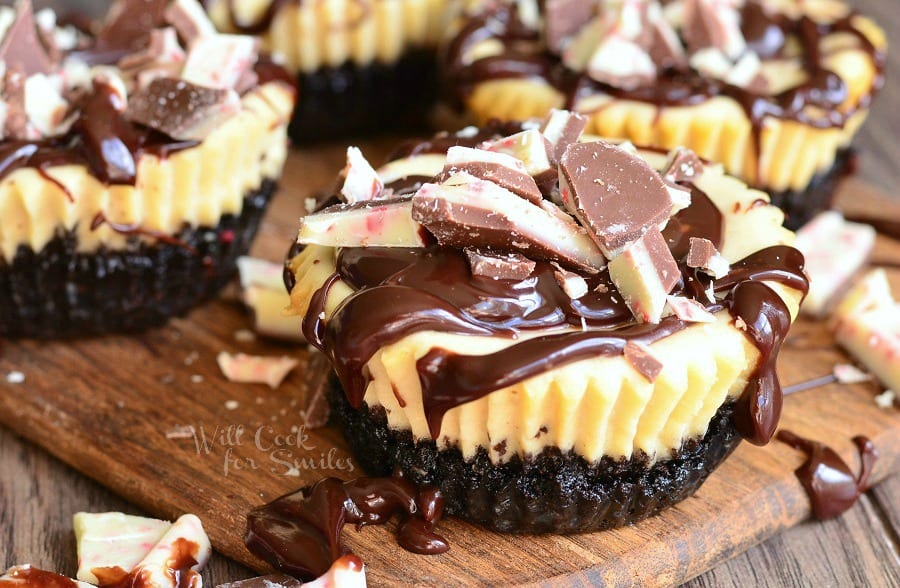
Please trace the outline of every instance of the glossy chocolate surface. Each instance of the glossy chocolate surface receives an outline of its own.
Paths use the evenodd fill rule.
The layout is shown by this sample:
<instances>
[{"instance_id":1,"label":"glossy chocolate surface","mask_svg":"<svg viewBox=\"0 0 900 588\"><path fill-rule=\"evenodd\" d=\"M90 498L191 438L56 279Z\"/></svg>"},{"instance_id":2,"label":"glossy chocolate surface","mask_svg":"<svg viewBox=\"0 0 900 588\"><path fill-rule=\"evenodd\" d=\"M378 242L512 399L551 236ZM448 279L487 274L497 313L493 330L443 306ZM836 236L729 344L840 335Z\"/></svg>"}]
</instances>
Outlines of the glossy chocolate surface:
<instances>
[{"instance_id":1,"label":"glossy chocolate surface","mask_svg":"<svg viewBox=\"0 0 900 588\"><path fill-rule=\"evenodd\" d=\"M878 452L872 442L864 436L857 436L852 439L859 453L861 465L859 476L854 475L847 463L832 449L825 444L801 437L787 430L780 430L777 436L779 440L807 454L807 460L796 470L796 474L811 500L813 513L816 518L823 520L838 516L850 508L867 489L868 481L878 456Z\"/></svg>"},{"instance_id":2,"label":"glossy chocolate surface","mask_svg":"<svg viewBox=\"0 0 900 588\"><path fill-rule=\"evenodd\" d=\"M403 477L361 478L346 482L336 478L325 478L312 486L284 496L249 513L245 542L249 550L281 571L305 580L311 580L327 572L333 562L348 552L340 540L344 524L354 524L360 531L365 525L384 525L397 513L401 519L397 533L399 544L407 550L420 554L436 554L446 552L450 545L433 530L443 513L443 499L438 489L425 487L418 488Z\"/></svg>"}]
</instances>

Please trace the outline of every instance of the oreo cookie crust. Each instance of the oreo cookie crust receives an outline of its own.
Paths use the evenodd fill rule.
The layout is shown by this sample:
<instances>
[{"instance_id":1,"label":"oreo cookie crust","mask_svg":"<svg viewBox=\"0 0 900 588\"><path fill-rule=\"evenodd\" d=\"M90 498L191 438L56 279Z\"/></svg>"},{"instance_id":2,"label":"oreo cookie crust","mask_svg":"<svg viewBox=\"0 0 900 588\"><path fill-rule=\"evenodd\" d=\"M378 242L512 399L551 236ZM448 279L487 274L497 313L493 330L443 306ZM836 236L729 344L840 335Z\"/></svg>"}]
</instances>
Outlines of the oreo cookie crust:
<instances>
[{"instance_id":1,"label":"oreo cookie crust","mask_svg":"<svg viewBox=\"0 0 900 588\"><path fill-rule=\"evenodd\" d=\"M536 456L514 456L503 464L493 464L485 448L480 448L473 458L465 459L457 448L438 449L433 440L414 440L410 431L389 429L383 407L352 409L336 378L332 376L328 394L333 418L340 425L353 453L365 471L374 476L390 475L397 467L417 485L431 485L439 487L446 501L445 513L506 533L576 533L616 528L642 520L691 496L719 464L732 453L742 439L734 427L734 402L719 407L704 437L687 440L671 458L651 463L644 454L627 459L604 457L593 464L574 453L549 446Z\"/></svg>"},{"instance_id":2,"label":"oreo cookie crust","mask_svg":"<svg viewBox=\"0 0 900 588\"><path fill-rule=\"evenodd\" d=\"M100 334L108 332L138 331L164 324L170 317L182 315L199 303L215 295L235 275L237 258L248 251L277 185L274 180L265 180L259 189L245 196L241 213L237 215L224 215L216 227L184 227L174 235L151 244L136 235L130 238L125 248L112 250L104 247L89 253L80 253L74 231L57 234L39 253L21 245L11 263L0 262L0 337L61 338Z\"/></svg>"},{"instance_id":3,"label":"oreo cookie crust","mask_svg":"<svg viewBox=\"0 0 900 588\"><path fill-rule=\"evenodd\" d=\"M792 230L798 229L810 220L820 211L830 209L836 195L836 191L841 181L855 171L857 153L852 147L839 151L832 166L826 171L816 174L804 190L795 190L777 191L770 193L771 203L785 211L785 226Z\"/></svg>"},{"instance_id":4,"label":"oreo cookie crust","mask_svg":"<svg viewBox=\"0 0 900 588\"><path fill-rule=\"evenodd\" d=\"M327 140L335 140L348 137L421 130L426 127L427 117L437 97L437 74L435 51L426 49L411 50L393 63L373 63L363 66L348 63L337 68L325 67L311 73L298 73L299 99L289 129L289 135L295 143L307 144Z\"/></svg>"}]
</instances>

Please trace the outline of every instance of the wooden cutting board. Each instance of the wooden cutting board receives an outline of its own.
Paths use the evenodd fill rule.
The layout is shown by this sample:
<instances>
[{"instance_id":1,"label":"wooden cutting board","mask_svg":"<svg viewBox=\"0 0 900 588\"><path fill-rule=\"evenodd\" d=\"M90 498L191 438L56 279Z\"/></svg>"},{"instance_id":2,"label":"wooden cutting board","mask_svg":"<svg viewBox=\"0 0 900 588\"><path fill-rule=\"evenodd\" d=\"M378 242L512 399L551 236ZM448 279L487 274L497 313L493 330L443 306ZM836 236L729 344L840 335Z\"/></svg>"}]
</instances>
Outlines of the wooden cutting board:
<instances>
[{"instance_id":1,"label":"wooden cutting board","mask_svg":"<svg viewBox=\"0 0 900 588\"><path fill-rule=\"evenodd\" d=\"M15 370L25 373L25 383L11 384L0 378L0 422L153 514L170 519L186 511L200 515L218 551L263 572L267 567L248 553L242 543L246 512L256 506L328 475L348 478L361 474L336 429L304 430L305 398L323 381L328 366L305 348L264 341L240 342L233 334L250 326L250 319L237 303L224 297L163 328L134 337L113 336L75 342L5 342L0 354L0 377ZM415 556L398 547L389 527L344 530L347 544L366 561L371 585L516 585L542 582L547 585L663 586L688 579L809 516L809 503L793 473L804 457L781 443L761 448L743 444L692 498L658 516L630 528L575 536L505 536L450 518L439 526L453 548L444 556ZM826 440L852 464L858 463L850 439L855 434L869 435L882 454L874 475L876 481L900 471L900 411L876 408L873 384L829 385L787 397L782 425L804 436ZM292 239L307 196L330 187L343 162L343 149L338 146L291 154L282 190L267 217L254 254L280 261ZM782 382L787 385L829 374L834 364L848 361L821 324L801 321L794 329L779 360ZM221 351L297 356L302 363L275 392L265 386L228 383L219 371L214 357ZM846 183L840 200L856 210L883 213L888 206L900 219L900 207L863 185ZM896 266L900 260L900 243L880 237L875 259ZM388 151L384 143L362 145L375 162ZM195 436L179 439L166 435L185 425L194 428ZM889 270L894 286L900 293L900 269Z\"/></svg>"}]
</instances>

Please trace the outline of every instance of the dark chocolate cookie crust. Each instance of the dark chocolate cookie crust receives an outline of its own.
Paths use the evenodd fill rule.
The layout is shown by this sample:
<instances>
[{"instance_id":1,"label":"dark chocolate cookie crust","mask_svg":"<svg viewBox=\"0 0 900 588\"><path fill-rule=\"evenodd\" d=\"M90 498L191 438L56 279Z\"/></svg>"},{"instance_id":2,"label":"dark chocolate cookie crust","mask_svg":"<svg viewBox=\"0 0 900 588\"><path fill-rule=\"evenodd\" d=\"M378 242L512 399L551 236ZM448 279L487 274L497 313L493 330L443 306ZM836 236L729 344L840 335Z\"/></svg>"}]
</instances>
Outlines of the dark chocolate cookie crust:
<instances>
[{"instance_id":1,"label":"dark chocolate cookie crust","mask_svg":"<svg viewBox=\"0 0 900 588\"><path fill-rule=\"evenodd\" d=\"M297 80L299 90L298 101L289 129L289 135L295 143L302 144L379 134L387 134L425 129L429 113L437 98L437 64L435 51L426 49L410 50L396 62L384 64L377 62L361 67L348 63L340 67L320 69L310 74L299 74Z\"/></svg>"},{"instance_id":2,"label":"dark chocolate cookie crust","mask_svg":"<svg viewBox=\"0 0 900 588\"><path fill-rule=\"evenodd\" d=\"M856 152L851 148L839 151L831 168L814 176L805 190L791 190L771 193L771 203L785 211L785 226L792 230L796 230L805 224L818 213L831 207L839 184L841 180L855 171L856 163Z\"/></svg>"},{"instance_id":3,"label":"dark chocolate cookie crust","mask_svg":"<svg viewBox=\"0 0 900 588\"><path fill-rule=\"evenodd\" d=\"M390 430L383 407L352 409L334 378L329 393L333 417L342 427L344 435L361 466L373 476L390 475L397 466L417 484L438 485L446 500L445 512L501 532L516 533L575 533L620 527L644 519L692 495L712 472L741 442L732 421L733 403L722 406L712 420L705 437L687 441L672 459L649 464L645 456L623 459L602 458L598 463L591 463L571 452L564 453L557 448L547 448L538 455L524 460L517 456L502 465L492 463L486 450L480 449L474 458L466 460L458 449L438 449L433 441L414 441L411 432Z\"/></svg>"},{"instance_id":4,"label":"dark chocolate cookie crust","mask_svg":"<svg viewBox=\"0 0 900 588\"><path fill-rule=\"evenodd\" d=\"M235 275L237 258L249 250L266 208L276 189L276 182L267 180L258 189L245 197L241 215L225 215L216 227L184 227L175 237L176 242L157 242L152 245L137 237L131 238L123 250L102 249L89 253L77 252L77 237L72 232L56 235L40 253L22 245L11 263L0 262L0 337L66 338L113 332L133 332L161 325L171 317L181 315L218 292Z\"/></svg>"}]
</instances>

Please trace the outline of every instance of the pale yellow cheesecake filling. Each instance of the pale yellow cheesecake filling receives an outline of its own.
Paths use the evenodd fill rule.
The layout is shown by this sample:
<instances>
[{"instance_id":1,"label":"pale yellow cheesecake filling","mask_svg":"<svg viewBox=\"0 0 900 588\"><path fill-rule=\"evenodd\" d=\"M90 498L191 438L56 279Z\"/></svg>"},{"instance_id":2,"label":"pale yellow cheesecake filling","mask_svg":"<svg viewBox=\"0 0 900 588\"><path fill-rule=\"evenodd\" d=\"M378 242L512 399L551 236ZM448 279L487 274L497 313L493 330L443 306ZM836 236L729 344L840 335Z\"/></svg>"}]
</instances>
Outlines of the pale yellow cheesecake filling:
<instances>
[{"instance_id":1,"label":"pale yellow cheesecake filling","mask_svg":"<svg viewBox=\"0 0 900 588\"><path fill-rule=\"evenodd\" d=\"M184 226L216 226L224 215L241 213L245 195L260 187L265 179L278 179L287 154L286 128L294 103L294 91L279 81L257 87L243 97L241 111L223 124L198 145L161 157L142 153L136 162L136 180L134 185L108 185L100 181L83 165L65 165L45 168L42 173L33 168L21 168L5 176L0 182L0 259L11 260L21 245L39 252L57 233L75 231L79 251L90 252L101 246L114 249L123 248L130 237L112 229L109 223L169 235L176 233ZM108 222L91 228L100 213ZM145 234L138 238L153 240Z\"/></svg>"},{"instance_id":2,"label":"pale yellow cheesecake filling","mask_svg":"<svg viewBox=\"0 0 900 588\"><path fill-rule=\"evenodd\" d=\"M529 456L551 446L576 453L591 462L606 456L626 458L643 452L652 459L665 459L686 440L704 435L715 412L728 400L740 396L759 358L759 352L725 310L711 323L696 323L651 345L652 352L665 367L652 384L621 356L593 358L566 364L446 412L437 441L439 447L458 447L466 458L473 457L480 447L486 448L495 463L505 462L514 455ZM416 361L436 347L468 355L487 355L533 336L548 334L544 332L522 332L518 341L502 337L485 337L421 331L380 349L366 365L371 378L364 398L369 407L383 406L392 429L411 430L416 439L429 439ZM724 230L721 254L731 263L767 246L792 243L793 234L782 227L783 213L772 206L753 205L760 200L769 201L766 195L723 173L721 166L708 166L697 183L723 213ZM291 294L290 313L305 316L312 296L335 271L337 248L309 245L289 263L297 282ZM340 280L329 290L324 312L326 322L352 290ZM795 318L802 294L775 283L768 283L783 299ZM392 170L415 170L419 162L432 169L436 163L431 155L425 160L390 163ZM664 154L640 152L658 170L666 163Z\"/></svg>"},{"instance_id":3,"label":"pale yellow cheesecake filling","mask_svg":"<svg viewBox=\"0 0 900 588\"><path fill-rule=\"evenodd\" d=\"M875 64L854 36L846 33L835 33L823 39L820 47L824 66L838 75L847 84L847 97L837 110L854 113L841 128L818 128L790 120L767 117L759 134L759 154L757 150L757 136L745 110L731 98L719 96L691 106L659 106L646 102L617 98L600 91L580 97L570 108L589 116L587 131L604 137L626 139L638 144L670 149L679 146L690 148L703 158L723 164L727 172L771 191L804 190L815 175L830 170L839 150L848 146L868 114L868 108L860 108L860 98L872 92L878 73ZM474 115L476 123L483 124L491 119L518 120L544 116L551 108L564 108L566 97L552 85L541 79L499 79L480 82L465 99L466 108ZM797 59L763 61L760 73L767 81L771 95L801 85L809 78ZM799 3L795 0L779 0L771 5L796 17L805 14L821 22L830 22L847 14L846 3L828 1ZM883 30L868 18L856 15L851 22L879 50L885 50L887 43ZM466 64L503 53L504 47L493 38L474 44L464 59ZM827 114L808 107L810 116L824 118Z\"/></svg>"},{"instance_id":4,"label":"pale yellow cheesecake filling","mask_svg":"<svg viewBox=\"0 0 900 588\"><path fill-rule=\"evenodd\" d=\"M271 23L261 35L264 50L283 56L285 66L294 71L310 73L324 67L338 67L348 62L357 66L396 62L408 49L435 47L448 23L448 0L289 0L277 4ZM209 9L210 17L221 31L235 32L234 23L260 23L276 0L218 0Z\"/></svg>"}]
</instances>

